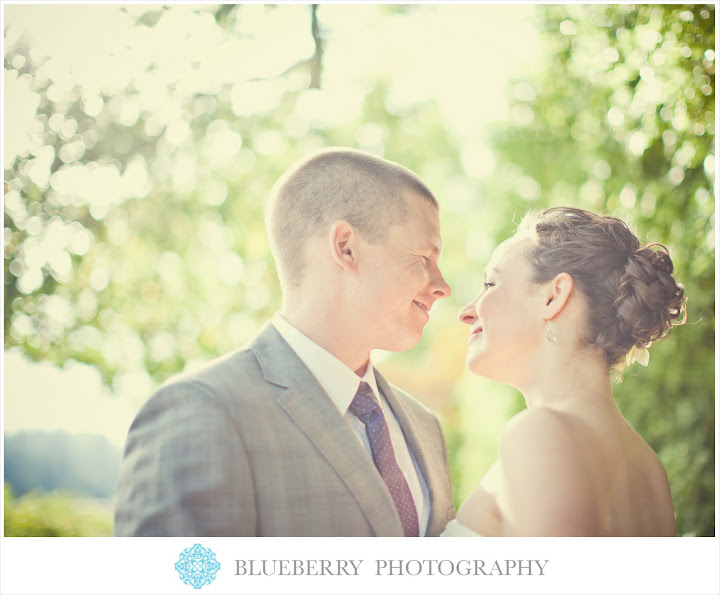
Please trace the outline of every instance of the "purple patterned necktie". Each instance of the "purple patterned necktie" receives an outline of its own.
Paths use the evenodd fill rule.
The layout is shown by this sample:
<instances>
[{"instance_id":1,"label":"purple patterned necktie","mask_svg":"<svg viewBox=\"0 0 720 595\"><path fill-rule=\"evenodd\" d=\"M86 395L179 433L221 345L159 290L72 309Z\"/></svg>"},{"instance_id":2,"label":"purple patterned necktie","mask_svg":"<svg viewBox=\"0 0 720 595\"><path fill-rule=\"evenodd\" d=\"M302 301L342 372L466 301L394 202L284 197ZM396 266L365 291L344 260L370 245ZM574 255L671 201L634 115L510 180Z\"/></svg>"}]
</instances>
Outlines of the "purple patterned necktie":
<instances>
[{"instance_id":1,"label":"purple patterned necktie","mask_svg":"<svg viewBox=\"0 0 720 595\"><path fill-rule=\"evenodd\" d=\"M366 382L361 382L357 392L349 408L352 413L357 416L365 426L374 462L390 493L400 517L405 537L415 537L419 536L418 516L414 501L406 480L397 462L391 441L388 426L379 404L370 386Z\"/></svg>"}]
</instances>

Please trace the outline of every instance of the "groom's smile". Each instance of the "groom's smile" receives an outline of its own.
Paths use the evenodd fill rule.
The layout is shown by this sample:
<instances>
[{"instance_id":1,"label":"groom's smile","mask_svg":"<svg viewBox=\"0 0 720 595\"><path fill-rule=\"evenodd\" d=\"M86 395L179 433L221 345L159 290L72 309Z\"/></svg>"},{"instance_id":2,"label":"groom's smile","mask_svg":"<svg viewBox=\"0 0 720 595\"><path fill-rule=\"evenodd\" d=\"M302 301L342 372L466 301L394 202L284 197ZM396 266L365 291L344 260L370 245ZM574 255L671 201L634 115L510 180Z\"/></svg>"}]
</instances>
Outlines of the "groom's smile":
<instances>
[{"instance_id":1,"label":"groom's smile","mask_svg":"<svg viewBox=\"0 0 720 595\"><path fill-rule=\"evenodd\" d=\"M413 303L419 308L426 313L428 313L430 309L431 308L427 306L423 303L413 299Z\"/></svg>"}]
</instances>

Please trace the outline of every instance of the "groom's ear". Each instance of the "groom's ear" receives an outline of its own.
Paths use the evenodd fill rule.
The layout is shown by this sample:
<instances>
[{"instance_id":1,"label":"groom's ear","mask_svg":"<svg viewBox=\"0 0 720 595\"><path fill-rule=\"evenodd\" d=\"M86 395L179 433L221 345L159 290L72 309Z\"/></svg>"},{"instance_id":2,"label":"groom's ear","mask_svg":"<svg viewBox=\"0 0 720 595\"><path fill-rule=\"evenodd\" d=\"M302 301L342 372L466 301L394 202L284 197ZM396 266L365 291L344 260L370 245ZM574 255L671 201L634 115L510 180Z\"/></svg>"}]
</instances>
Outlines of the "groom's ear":
<instances>
[{"instance_id":1,"label":"groom's ear","mask_svg":"<svg viewBox=\"0 0 720 595\"><path fill-rule=\"evenodd\" d=\"M544 310L544 318L550 320L557 316L566 306L571 295L574 289L574 281L571 275L563 272L558 274L544 285L543 296L545 301Z\"/></svg>"},{"instance_id":2,"label":"groom's ear","mask_svg":"<svg viewBox=\"0 0 720 595\"><path fill-rule=\"evenodd\" d=\"M342 220L334 223L331 227L328 238L330 255L334 262L341 268L345 270L354 272L357 268L358 243L359 237L357 232L353 226L347 221Z\"/></svg>"}]
</instances>

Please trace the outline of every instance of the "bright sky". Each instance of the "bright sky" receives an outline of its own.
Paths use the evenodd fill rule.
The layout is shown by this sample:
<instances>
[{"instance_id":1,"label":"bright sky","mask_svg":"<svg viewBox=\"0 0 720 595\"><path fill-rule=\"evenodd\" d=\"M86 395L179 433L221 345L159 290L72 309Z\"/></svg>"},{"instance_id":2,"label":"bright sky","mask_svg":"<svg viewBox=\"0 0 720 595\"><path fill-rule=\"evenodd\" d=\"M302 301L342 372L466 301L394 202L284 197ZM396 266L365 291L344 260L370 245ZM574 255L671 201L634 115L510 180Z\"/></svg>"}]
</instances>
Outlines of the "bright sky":
<instances>
[{"instance_id":1,"label":"bright sky","mask_svg":"<svg viewBox=\"0 0 720 595\"><path fill-rule=\"evenodd\" d=\"M277 81L248 85L247 79L276 76L296 61L312 55L308 4L286 4L274 11L265 11L262 5L243 5L242 32L220 30L209 11L193 12L191 5L176 5L165 13L154 29L130 27L134 16L142 13L148 5L125 5L125 13L115 4L4 4L5 50L23 33L30 39L33 57L49 56L41 71L55 82L59 94L79 83L88 114L103 107L99 94L122 91L132 80L139 91L138 104L121 103L117 117L128 124L135 122L141 110L149 112L180 141L187 132L177 115L182 98L200 92L213 94L226 84L233 85L233 109L237 115L257 113L271 105L283 88ZM483 143L483 129L487 124L508 119L506 92L509 79L533 68L540 55L537 36L528 19L536 7L510 4L426 5L406 15L381 16L379 5L323 4L318 13L327 38L324 59L323 90L308 90L299 102L300 115L310 120L325 119L329 124L352 117L359 110L369 80L386 76L390 81L390 107L394 112L433 97L438 103L450 130L467 141L463 146L469 174L481 176L491 171L492 153ZM99 374L88 366L71 362L63 370L47 363L32 363L15 351L5 353L4 426L7 432L29 429L100 433L120 445L135 411L152 389L142 377L134 388L114 396L101 384ZM5 115L5 166L28 148L38 97L14 69L4 71ZM142 192L144 172L139 170L102 186L116 188L119 195ZM218 158L226 156L237 141L230 131L223 136ZM91 181L77 176L80 196ZM151 76L143 72L152 61L157 65ZM369 137L379 132L368 127L359 132ZM167 92L170 83L176 84L174 94ZM41 162L37 176L46 175ZM252 60L237 59L250 53Z\"/></svg>"},{"instance_id":2,"label":"bright sky","mask_svg":"<svg viewBox=\"0 0 720 595\"><path fill-rule=\"evenodd\" d=\"M63 370L47 362L36 363L30 361L18 350L6 350L4 359L5 421L5 433L11 433L22 430L63 430L73 433L103 434L116 446L121 446L139 404L129 399L115 398L110 390L102 384L99 373L92 367L71 361Z\"/></svg>"}]
</instances>

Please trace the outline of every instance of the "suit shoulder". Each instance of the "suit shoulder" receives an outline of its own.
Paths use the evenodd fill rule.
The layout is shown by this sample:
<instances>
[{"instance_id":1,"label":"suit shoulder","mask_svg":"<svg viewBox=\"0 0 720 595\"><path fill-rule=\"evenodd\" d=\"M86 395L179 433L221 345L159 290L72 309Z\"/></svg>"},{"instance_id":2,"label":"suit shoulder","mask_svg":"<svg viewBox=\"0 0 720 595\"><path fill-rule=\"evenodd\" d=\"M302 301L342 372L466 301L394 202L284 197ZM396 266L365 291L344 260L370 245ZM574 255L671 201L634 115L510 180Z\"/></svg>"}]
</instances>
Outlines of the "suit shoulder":
<instances>
[{"instance_id":1,"label":"suit shoulder","mask_svg":"<svg viewBox=\"0 0 720 595\"><path fill-rule=\"evenodd\" d=\"M255 355L249 347L245 347L218 357L200 365L171 376L161 385L160 389L177 385L188 384L195 384L204 386L212 392L219 385L224 384L232 379L247 378L254 375L261 376L260 368Z\"/></svg>"},{"instance_id":2,"label":"suit shoulder","mask_svg":"<svg viewBox=\"0 0 720 595\"><path fill-rule=\"evenodd\" d=\"M259 384L262 374L255 356L250 348L242 348L209 361L195 368L181 372L170 377L157 388L144 405L159 404L169 399L178 404L185 401L198 403L204 401L223 401L231 395L235 398L240 397L244 392L238 388Z\"/></svg>"}]
</instances>

